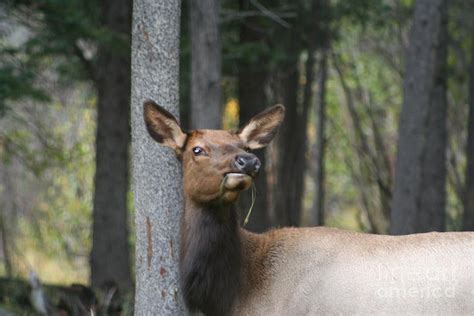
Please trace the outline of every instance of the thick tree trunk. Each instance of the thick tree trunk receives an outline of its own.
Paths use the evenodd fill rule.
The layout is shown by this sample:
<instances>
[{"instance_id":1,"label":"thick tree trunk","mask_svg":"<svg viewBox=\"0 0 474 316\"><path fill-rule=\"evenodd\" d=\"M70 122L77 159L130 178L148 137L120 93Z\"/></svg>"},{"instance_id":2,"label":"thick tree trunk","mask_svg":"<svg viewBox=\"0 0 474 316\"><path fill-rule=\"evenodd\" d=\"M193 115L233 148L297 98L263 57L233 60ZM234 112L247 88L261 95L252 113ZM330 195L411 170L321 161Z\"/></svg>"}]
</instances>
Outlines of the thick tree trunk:
<instances>
[{"instance_id":1,"label":"thick tree trunk","mask_svg":"<svg viewBox=\"0 0 474 316\"><path fill-rule=\"evenodd\" d=\"M185 310L179 290L178 273L179 241L179 223L183 208L181 174L181 169L177 159L171 150L158 145L147 134L143 120L143 101L151 97L177 117L179 113L178 107L179 45L180 23L180 1L150 0L134 0L132 43L132 123L133 187L136 212L135 220L136 228L136 282L135 315L184 315Z\"/></svg>"},{"instance_id":2,"label":"thick tree trunk","mask_svg":"<svg viewBox=\"0 0 474 316\"><path fill-rule=\"evenodd\" d=\"M195 129L199 128L218 129L221 127L222 114L220 81L221 77L221 49L219 33L219 24L220 0L189 0L190 24L191 50L191 128Z\"/></svg>"},{"instance_id":3,"label":"thick tree trunk","mask_svg":"<svg viewBox=\"0 0 474 316\"><path fill-rule=\"evenodd\" d=\"M317 37L320 30L320 19L313 19L309 25L302 24L295 26L290 34L287 52L289 57L288 62L284 67L287 71L282 85L285 89L284 102L286 109L285 121L280 132L278 148L277 177L275 196L275 212L279 225L299 226L303 204L304 178L306 167L307 137L306 133L307 129L308 115L311 103L313 78L314 78L314 55L317 48ZM304 32L309 33L306 45L308 57L305 67L306 82L302 94L303 98L300 103L298 96L300 90L298 69L299 55L304 46L301 46L304 42L300 34ZM313 0L311 4L312 17L318 15L322 4L319 0ZM304 7L300 2L298 9L299 13L303 17Z\"/></svg>"},{"instance_id":4,"label":"thick tree trunk","mask_svg":"<svg viewBox=\"0 0 474 316\"><path fill-rule=\"evenodd\" d=\"M446 32L447 2L443 0L418 0L415 5L414 20L411 32L410 45L407 58L407 69L404 84L404 100L400 120L394 196L391 215L391 233L396 234L403 234L436 230L441 231L445 229L446 179L446 75L445 71L446 55Z\"/></svg>"},{"instance_id":5,"label":"thick tree trunk","mask_svg":"<svg viewBox=\"0 0 474 316\"><path fill-rule=\"evenodd\" d=\"M466 157L467 162L465 180L465 189L463 225L463 230L474 231L474 45L473 47L471 57L471 61L469 83L469 105L468 128Z\"/></svg>"},{"instance_id":6,"label":"thick tree trunk","mask_svg":"<svg viewBox=\"0 0 474 316\"><path fill-rule=\"evenodd\" d=\"M238 85L239 113L240 127L246 123L255 115L264 109L266 105L266 100L264 91L266 79L266 69L265 65L253 63L246 60L241 60L238 69ZM255 179L256 194L257 192L254 208L246 228L255 232L262 232L266 230L271 226L269 212L267 175L266 170L266 151L263 149L255 152L262 164L261 170L259 176ZM263 40L263 34L258 31L253 19L247 19L241 24L240 31L240 45L256 44ZM242 216L246 216L252 202L252 198L251 189L241 194L239 202L239 208ZM241 1L241 10L247 9L247 1Z\"/></svg>"},{"instance_id":7,"label":"thick tree trunk","mask_svg":"<svg viewBox=\"0 0 474 316\"><path fill-rule=\"evenodd\" d=\"M275 195L275 211L277 224L281 226L300 226L300 220L303 190L303 179L305 167L306 137L307 113L302 107L298 108L297 93L298 95L298 73L295 59L295 66L284 80L282 86L286 86L286 91L284 103L286 107L285 121L280 129L278 143L277 179Z\"/></svg>"},{"instance_id":8,"label":"thick tree trunk","mask_svg":"<svg viewBox=\"0 0 474 316\"><path fill-rule=\"evenodd\" d=\"M97 120L95 188L93 207L93 242L91 254L91 282L93 287L110 286L116 284L122 289L130 290L132 286L128 237L128 225L127 194L129 186L129 144L130 140L129 121L130 83L130 61L129 50L118 51L106 46L100 48L97 72L98 105ZM130 33L131 15L131 0L110 1L103 1L102 8L103 25L109 30L128 37Z\"/></svg>"},{"instance_id":9,"label":"thick tree trunk","mask_svg":"<svg viewBox=\"0 0 474 316\"><path fill-rule=\"evenodd\" d=\"M319 86L318 91L318 108L316 122L317 120L317 131L315 169L315 195L313 203L312 212L311 225L316 226L316 225L323 226L324 224L324 208L325 186L325 156L326 140L325 136L326 114L326 91L327 69L327 55L325 50L323 49L321 53Z\"/></svg>"}]
</instances>

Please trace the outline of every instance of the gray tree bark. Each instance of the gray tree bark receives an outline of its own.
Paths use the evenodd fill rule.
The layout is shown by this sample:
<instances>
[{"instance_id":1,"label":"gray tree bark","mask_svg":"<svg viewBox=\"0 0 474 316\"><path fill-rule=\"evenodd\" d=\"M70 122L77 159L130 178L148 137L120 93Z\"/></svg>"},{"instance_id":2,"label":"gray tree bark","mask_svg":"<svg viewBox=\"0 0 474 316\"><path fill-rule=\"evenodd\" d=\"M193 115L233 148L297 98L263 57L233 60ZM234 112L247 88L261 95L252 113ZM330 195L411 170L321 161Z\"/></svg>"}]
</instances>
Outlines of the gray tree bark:
<instances>
[{"instance_id":1,"label":"gray tree bark","mask_svg":"<svg viewBox=\"0 0 474 316\"><path fill-rule=\"evenodd\" d=\"M446 140L447 136L446 125L446 75L445 71L446 57L446 38L447 2L443 0L418 0L415 5L414 19L410 37L410 46L407 57L407 67L404 83L404 100L400 118L398 150L397 157L394 196L391 215L391 234L404 234L436 230L441 231L445 229L446 179Z\"/></svg>"},{"instance_id":2,"label":"gray tree bark","mask_svg":"<svg viewBox=\"0 0 474 316\"><path fill-rule=\"evenodd\" d=\"M469 84L469 106L468 127L468 131L466 155L467 167L466 165L465 188L463 226L463 230L470 231L474 231L474 45L473 47L471 57Z\"/></svg>"},{"instance_id":3,"label":"gray tree bark","mask_svg":"<svg viewBox=\"0 0 474 316\"><path fill-rule=\"evenodd\" d=\"M179 254L179 225L183 204L182 195L181 168L172 150L163 147L154 142L146 131L143 119L143 101L148 98L152 98L178 118L178 97L180 14L180 1L152 0L135 0L133 8L132 52L132 147L133 169L133 187L136 213L135 217L136 231L136 282L135 311L136 315L184 315L185 309L179 290L178 260Z\"/></svg>"},{"instance_id":4,"label":"gray tree bark","mask_svg":"<svg viewBox=\"0 0 474 316\"><path fill-rule=\"evenodd\" d=\"M221 91L220 81L221 77L221 49L219 31L219 24L220 0L189 0L190 22L191 52L191 128L195 129L199 128L216 129L220 129L222 120Z\"/></svg>"},{"instance_id":5,"label":"gray tree bark","mask_svg":"<svg viewBox=\"0 0 474 316\"><path fill-rule=\"evenodd\" d=\"M97 127L96 142L96 159L95 188L93 204L93 242L91 254L91 282L93 287L108 287L118 285L121 290L132 290L132 284L128 235L128 219L127 196L129 185L129 157L130 131L129 127L130 77L130 63L129 48L122 51L113 50L107 44L99 48L99 62L95 68L98 97ZM110 31L129 37L131 28L131 0L108 0L102 2L102 24Z\"/></svg>"}]
</instances>

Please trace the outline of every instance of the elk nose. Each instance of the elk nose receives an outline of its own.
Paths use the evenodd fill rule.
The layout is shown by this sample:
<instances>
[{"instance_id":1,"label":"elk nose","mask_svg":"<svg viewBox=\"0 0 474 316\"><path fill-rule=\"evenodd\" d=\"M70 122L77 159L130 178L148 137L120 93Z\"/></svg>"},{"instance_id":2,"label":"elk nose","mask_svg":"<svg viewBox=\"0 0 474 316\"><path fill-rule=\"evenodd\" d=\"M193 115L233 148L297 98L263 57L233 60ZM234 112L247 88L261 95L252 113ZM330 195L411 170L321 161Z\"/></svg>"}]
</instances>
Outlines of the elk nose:
<instances>
[{"instance_id":1,"label":"elk nose","mask_svg":"<svg viewBox=\"0 0 474 316\"><path fill-rule=\"evenodd\" d=\"M235 158L235 166L241 171L252 176L256 176L261 166L261 164L258 158L253 154L243 154L241 155L237 155Z\"/></svg>"}]
</instances>

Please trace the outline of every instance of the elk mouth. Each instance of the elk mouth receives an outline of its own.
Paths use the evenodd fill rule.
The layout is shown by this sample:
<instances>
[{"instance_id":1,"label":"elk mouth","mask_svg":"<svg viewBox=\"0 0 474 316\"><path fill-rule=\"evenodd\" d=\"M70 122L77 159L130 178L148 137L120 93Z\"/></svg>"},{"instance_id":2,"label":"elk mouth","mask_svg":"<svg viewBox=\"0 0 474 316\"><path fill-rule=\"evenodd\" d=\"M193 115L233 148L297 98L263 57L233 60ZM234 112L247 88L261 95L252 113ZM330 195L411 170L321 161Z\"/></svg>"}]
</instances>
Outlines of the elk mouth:
<instances>
[{"instance_id":1,"label":"elk mouth","mask_svg":"<svg viewBox=\"0 0 474 316\"><path fill-rule=\"evenodd\" d=\"M247 174L243 173L229 172L231 173L226 173L223 180L223 188L228 191L243 191L247 189L251 186L253 179L253 177Z\"/></svg>"}]
</instances>

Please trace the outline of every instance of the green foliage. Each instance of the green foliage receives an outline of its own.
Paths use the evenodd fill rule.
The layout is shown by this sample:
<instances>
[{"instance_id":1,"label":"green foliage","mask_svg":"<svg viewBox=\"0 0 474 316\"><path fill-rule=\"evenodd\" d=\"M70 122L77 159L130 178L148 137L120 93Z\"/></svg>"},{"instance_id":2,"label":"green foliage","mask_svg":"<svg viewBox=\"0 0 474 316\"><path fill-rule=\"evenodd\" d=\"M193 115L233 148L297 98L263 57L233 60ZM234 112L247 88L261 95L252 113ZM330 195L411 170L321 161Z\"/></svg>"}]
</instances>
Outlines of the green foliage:
<instances>
[{"instance_id":1,"label":"green foliage","mask_svg":"<svg viewBox=\"0 0 474 316\"><path fill-rule=\"evenodd\" d=\"M87 260L91 239L90 233L94 166L94 100L90 87L81 83L94 81L98 49L120 50L127 54L129 47L129 39L104 28L100 20L100 2L96 0L17 0L9 2L12 22L31 31L19 45L4 38L0 40L0 113L7 113L11 127L0 130L0 167L21 166L17 185L40 183L40 187L35 194L27 195L33 201L31 209L22 210L14 223L17 241L12 250L17 274L25 276L29 267L34 266L46 281L87 281ZM353 122L346 105L347 101L334 65L334 57L338 59L344 79L352 94L363 133L369 141L369 152L376 152L375 134L371 114L375 119L386 150L386 155L392 169L395 160L399 113L403 95L402 88L406 42L414 0L359 0L353 1L333 0L329 10L321 14L322 19L327 19L326 31L330 33L331 49L327 90L327 130L326 183L328 224L368 231L367 209L381 207L372 165L366 163L368 157L360 153L360 143L355 136ZM227 99L236 96L238 67L243 64L264 68L273 80L288 69L288 65L307 53L308 43L319 40L308 35L308 26L314 21L309 0L298 2L261 0L264 6L282 17L283 25L265 14L256 14L249 18L238 18L222 24L223 76L224 93ZM465 125L467 97L467 77L466 66L471 58L472 30L466 31L467 2L456 0L450 12L449 89L450 163L457 162L456 166L450 166L450 182L448 186L448 202L449 228L459 229L462 203L456 181L464 170ZM181 109L185 120L189 101L190 51L186 4L184 0L181 45ZM241 44L240 31L241 23L249 23L261 32L261 39ZM223 14L236 14L240 9L235 1L223 1ZM316 137L313 114L308 132L310 148ZM308 185L305 205L308 212L314 193ZM72 86L79 87L68 94L67 103L59 96L63 90ZM242 9L250 12L260 12L253 5ZM366 206L362 200L363 193L370 199ZM56 77L51 82L44 77ZM308 159L310 169L313 162Z\"/></svg>"},{"instance_id":2,"label":"green foliage","mask_svg":"<svg viewBox=\"0 0 474 316\"><path fill-rule=\"evenodd\" d=\"M2 64L0 67L0 118L4 115L7 109L7 101L17 101L23 98L29 98L41 101L48 101L49 99L46 92L34 86L33 82L34 78L34 73L29 69L25 67L20 67L7 64Z\"/></svg>"},{"instance_id":3,"label":"green foliage","mask_svg":"<svg viewBox=\"0 0 474 316\"><path fill-rule=\"evenodd\" d=\"M31 30L24 43L10 43L5 39L0 40L0 77L0 110L5 111L9 101L17 101L23 99L31 99L44 102L49 100L48 90L41 86L41 75L46 68L59 76L58 83L65 87L77 81L85 81L96 80L98 75L95 66L98 62L96 53L98 49L103 49L126 54L130 53L130 40L128 36L110 30L102 26L100 19L100 2L96 0L13 0L8 2L8 10L11 22Z\"/></svg>"},{"instance_id":4,"label":"green foliage","mask_svg":"<svg viewBox=\"0 0 474 316\"><path fill-rule=\"evenodd\" d=\"M4 8L7 12L6 16L12 27L4 32L5 36L0 39L0 113L8 114L5 128L0 131L0 166L22 176L12 179L12 187L32 187L34 192L20 192L31 202L16 215L9 215L6 219L12 227L7 229L11 242L10 250L15 274L25 276L32 266L48 281L73 281L88 282L88 259L91 240L90 236L94 165L95 98L91 98L91 82L95 83L98 78L99 52L113 51L125 54L130 53L130 40L128 36L114 32L104 27L101 20L101 2L96 0L11 0ZM0 193L5 186L0 183ZM16 212L6 206L8 212Z\"/></svg>"},{"instance_id":5,"label":"green foliage","mask_svg":"<svg viewBox=\"0 0 474 316\"><path fill-rule=\"evenodd\" d=\"M87 101L88 95L86 87L77 100L63 104L58 102L50 104L40 111L33 105L16 106L10 114L9 118L13 123L0 133L0 138L3 142L0 152L0 160L3 168L15 173L19 176L9 180L13 186L26 189L32 187L32 192L21 192L21 196L34 202L26 208L20 208L14 221L9 221L8 235L11 240L10 249L15 275L26 276L32 268L47 282L80 282L87 283L88 259L91 238L90 234L92 201L92 182L94 171L94 108L80 106Z\"/></svg>"},{"instance_id":6,"label":"green foliage","mask_svg":"<svg viewBox=\"0 0 474 316\"><path fill-rule=\"evenodd\" d=\"M92 15L84 15L84 10L76 10L77 8L70 8L62 1L11 1L6 9L9 13L11 23L17 27L24 27L34 29L34 33L30 32L24 35L26 41L15 42L11 39L3 38L0 42L0 56L2 56L0 66L0 79L2 83L0 90L0 102L1 108L5 109L10 101L18 101L22 99L31 99L44 102L49 101L49 96L46 90L38 83L41 79L41 72L53 62L49 57L66 56L73 55L73 51L76 45L75 41L88 35L90 27L86 27L82 21L88 21L83 17ZM73 67L68 73L75 76L80 72L81 67ZM62 20L66 23L66 27L57 23ZM72 64L70 59L67 63L70 69ZM60 68L61 62L53 66ZM81 1L75 1L77 7ZM65 6L69 10L64 10Z\"/></svg>"}]
</instances>

